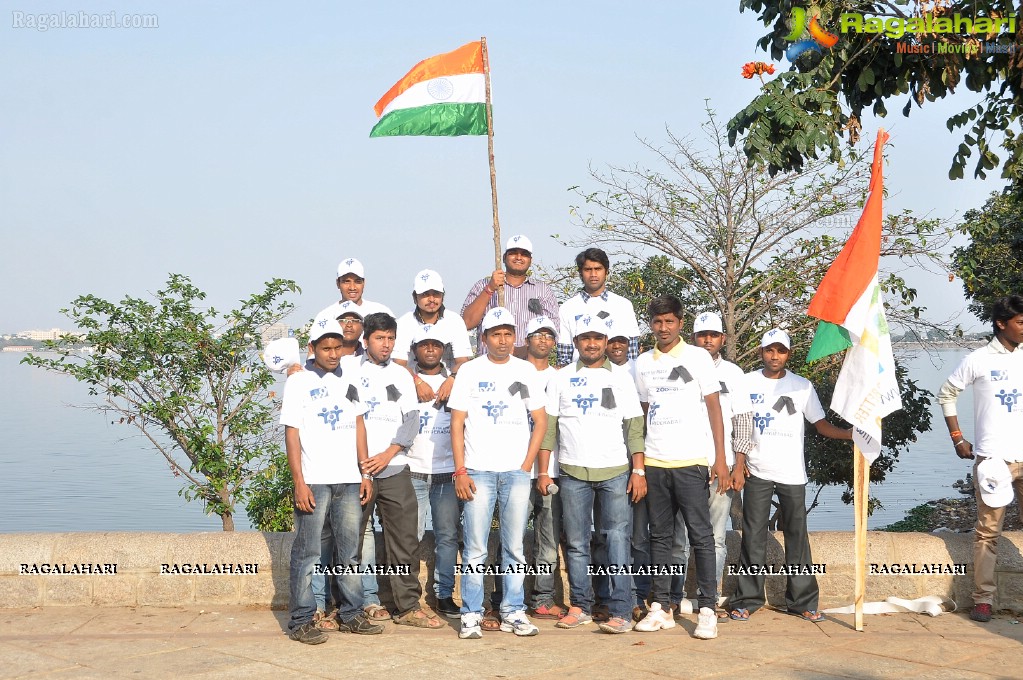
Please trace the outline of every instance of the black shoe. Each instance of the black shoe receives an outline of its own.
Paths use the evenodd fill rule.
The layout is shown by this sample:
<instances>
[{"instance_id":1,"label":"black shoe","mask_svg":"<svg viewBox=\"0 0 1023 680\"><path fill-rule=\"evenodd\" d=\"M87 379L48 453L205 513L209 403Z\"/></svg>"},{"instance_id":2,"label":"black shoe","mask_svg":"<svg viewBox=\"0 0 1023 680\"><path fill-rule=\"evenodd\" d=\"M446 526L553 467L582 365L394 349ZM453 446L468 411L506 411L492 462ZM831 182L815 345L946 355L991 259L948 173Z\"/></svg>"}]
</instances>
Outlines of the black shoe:
<instances>
[{"instance_id":1,"label":"black shoe","mask_svg":"<svg viewBox=\"0 0 1023 680\"><path fill-rule=\"evenodd\" d=\"M970 613L970 618L975 621L980 622L990 622L992 618L992 605L985 603L974 605Z\"/></svg>"},{"instance_id":2,"label":"black shoe","mask_svg":"<svg viewBox=\"0 0 1023 680\"><path fill-rule=\"evenodd\" d=\"M383 626L371 623L362 612L347 622L339 621L340 632L347 632L364 635L373 635L382 633Z\"/></svg>"},{"instance_id":3,"label":"black shoe","mask_svg":"<svg viewBox=\"0 0 1023 680\"><path fill-rule=\"evenodd\" d=\"M314 645L323 643L327 641L328 635L323 631L318 629L314 623L310 621L289 632L289 639L297 641L305 644Z\"/></svg>"},{"instance_id":4,"label":"black shoe","mask_svg":"<svg viewBox=\"0 0 1023 680\"><path fill-rule=\"evenodd\" d=\"M436 611L446 617L456 619L460 618L461 614L459 605L454 602L453 598L449 596L445 598L438 598L437 603Z\"/></svg>"}]
</instances>

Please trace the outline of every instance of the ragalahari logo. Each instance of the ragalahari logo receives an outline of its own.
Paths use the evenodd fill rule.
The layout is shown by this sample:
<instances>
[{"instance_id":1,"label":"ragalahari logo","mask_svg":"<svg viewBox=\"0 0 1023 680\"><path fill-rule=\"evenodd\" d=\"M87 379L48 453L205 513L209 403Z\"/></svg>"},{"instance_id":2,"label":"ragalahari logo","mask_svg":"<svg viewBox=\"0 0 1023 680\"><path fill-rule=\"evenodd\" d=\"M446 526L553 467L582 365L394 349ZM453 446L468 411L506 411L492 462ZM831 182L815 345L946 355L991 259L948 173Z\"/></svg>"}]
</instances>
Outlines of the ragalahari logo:
<instances>
[{"instance_id":1,"label":"ragalahari logo","mask_svg":"<svg viewBox=\"0 0 1023 680\"><path fill-rule=\"evenodd\" d=\"M806 9L801 7L795 7L791 9L790 20L793 29L784 39L792 43L786 51L786 56L788 60L793 62L802 54L807 51L814 51L821 53L823 48L831 49L838 41L838 36L824 30L820 25L816 15L811 16L808 23ZM803 37L808 33L810 37Z\"/></svg>"}]
</instances>

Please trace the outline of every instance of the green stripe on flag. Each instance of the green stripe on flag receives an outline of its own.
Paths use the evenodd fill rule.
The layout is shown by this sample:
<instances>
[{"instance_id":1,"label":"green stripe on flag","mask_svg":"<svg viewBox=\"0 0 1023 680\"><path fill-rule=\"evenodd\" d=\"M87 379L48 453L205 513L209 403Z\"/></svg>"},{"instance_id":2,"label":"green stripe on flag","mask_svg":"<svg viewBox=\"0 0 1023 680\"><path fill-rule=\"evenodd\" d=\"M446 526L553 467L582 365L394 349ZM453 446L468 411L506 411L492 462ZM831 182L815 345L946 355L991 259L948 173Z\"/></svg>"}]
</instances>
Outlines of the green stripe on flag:
<instances>
[{"instance_id":1,"label":"green stripe on flag","mask_svg":"<svg viewBox=\"0 0 1023 680\"><path fill-rule=\"evenodd\" d=\"M823 358L850 348L852 344L848 331L842 327L822 320L818 326L806 359L807 363Z\"/></svg>"},{"instance_id":2,"label":"green stripe on flag","mask_svg":"<svg viewBox=\"0 0 1023 680\"><path fill-rule=\"evenodd\" d=\"M393 111L383 116L371 131L370 137L420 135L439 136L482 135L487 134L486 114L485 104L481 102L474 103L442 103Z\"/></svg>"}]
</instances>

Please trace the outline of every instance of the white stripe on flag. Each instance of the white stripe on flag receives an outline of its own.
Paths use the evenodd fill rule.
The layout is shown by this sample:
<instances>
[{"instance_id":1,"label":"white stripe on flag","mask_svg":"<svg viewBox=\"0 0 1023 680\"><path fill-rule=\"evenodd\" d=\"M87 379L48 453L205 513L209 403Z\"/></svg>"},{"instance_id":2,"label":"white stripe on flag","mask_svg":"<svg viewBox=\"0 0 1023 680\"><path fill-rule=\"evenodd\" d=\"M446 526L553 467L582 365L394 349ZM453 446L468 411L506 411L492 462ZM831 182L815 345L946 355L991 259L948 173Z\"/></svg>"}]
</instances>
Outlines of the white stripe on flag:
<instances>
[{"instance_id":1,"label":"white stripe on flag","mask_svg":"<svg viewBox=\"0 0 1023 680\"><path fill-rule=\"evenodd\" d=\"M417 83L406 90L390 102L381 113L381 117L395 110L445 103L485 103L485 81L483 73L471 73L435 78Z\"/></svg>"}]
</instances>

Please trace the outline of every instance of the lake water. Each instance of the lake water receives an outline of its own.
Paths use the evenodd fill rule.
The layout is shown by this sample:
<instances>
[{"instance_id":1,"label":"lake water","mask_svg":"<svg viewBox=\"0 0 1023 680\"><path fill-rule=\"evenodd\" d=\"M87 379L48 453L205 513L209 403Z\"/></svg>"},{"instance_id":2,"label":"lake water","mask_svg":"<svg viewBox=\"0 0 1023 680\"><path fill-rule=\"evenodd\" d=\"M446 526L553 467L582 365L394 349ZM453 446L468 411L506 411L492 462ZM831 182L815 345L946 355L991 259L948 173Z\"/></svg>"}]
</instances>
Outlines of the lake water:
<instances>
[{"instance_id":1,"label":"lake water","mask_svg":"<svg viewBox=\"0 0 1023 680\"><path fill-rule=\"evenodd\" d=\"M109 424L109 419L96 412L71 406L91 403L86 388L70 378L19 364L22 353L0 353L0 384L4 387L0 417L0 532L61 531L220 531L220 517L203 515L201 503L189 503L177 495L181 485L161 456L128 426ZM938 406L934 403L932 428L908 451L884 484L872 485L870 493L885 505L869 519L871 529L902 519L907 510L928 500L957 495L950 485L967 474L972 464L954 456ZM853 506L841 503L841 488L828 488L821 494L819 506L809 515L810 530L853 530ZM919 354L909 360L910 373L925 388L935 391L967 351L946 350L931 355ZM972 392L966 392L959 402L966 436L972 436ZM252 529L242 509L235 518L237 530Z\"/></svg>"}]
</instances>

